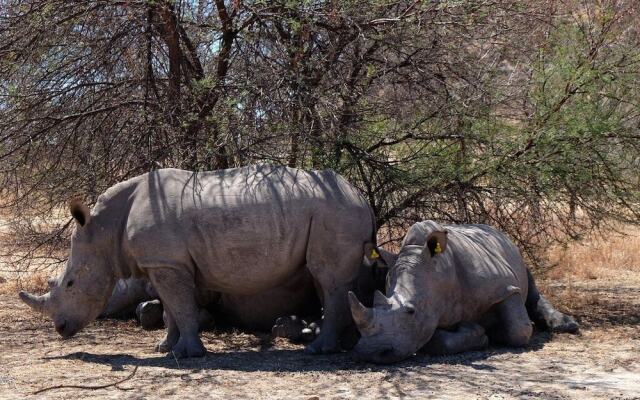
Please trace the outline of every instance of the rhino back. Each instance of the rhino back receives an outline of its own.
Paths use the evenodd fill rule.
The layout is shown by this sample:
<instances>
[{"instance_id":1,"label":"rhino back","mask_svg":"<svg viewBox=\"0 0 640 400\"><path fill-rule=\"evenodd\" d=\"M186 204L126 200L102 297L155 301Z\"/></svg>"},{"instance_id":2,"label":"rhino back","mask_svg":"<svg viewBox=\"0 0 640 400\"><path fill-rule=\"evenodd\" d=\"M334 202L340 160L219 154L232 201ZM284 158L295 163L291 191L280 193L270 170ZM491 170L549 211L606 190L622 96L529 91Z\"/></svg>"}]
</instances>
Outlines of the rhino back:
<instances>
[{"instance_id":1,"label":"rhino back","mask_svg":"<svg viewBox=\"0 0 640 400\"><path fill-rule=\"evenodd\" d=\"M192 268L199 284L217 291L244 294L251 294L279 284L304 264L311 223L321 224L327 236L319 240L335 240L343 236L363 236L362 241L368 239L372 230L370 208L357 191L343 179L330 171L306 172L285 167L254 166L242 168L198 173L173 169L158 170L145 175L137 184L132 200L124 234L125 247L140 268L167 267Z\"/></svg>"}]
</instances>

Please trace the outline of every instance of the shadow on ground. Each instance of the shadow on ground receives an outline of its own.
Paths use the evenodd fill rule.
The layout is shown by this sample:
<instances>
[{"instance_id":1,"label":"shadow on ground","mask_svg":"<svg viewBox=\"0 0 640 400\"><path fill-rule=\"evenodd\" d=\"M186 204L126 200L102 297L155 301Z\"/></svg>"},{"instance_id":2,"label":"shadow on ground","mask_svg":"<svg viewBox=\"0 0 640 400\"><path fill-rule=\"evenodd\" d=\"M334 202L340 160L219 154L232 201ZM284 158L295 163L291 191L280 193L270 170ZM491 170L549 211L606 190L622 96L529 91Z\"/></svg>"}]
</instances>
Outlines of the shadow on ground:
<instances>
[{"instance_id":1,"label":"shadow on ground","mask_svg":"<svg viewBox=\"0 0 640 400\"><path fill-rule=\"evenodd\" d=\"M352 359L350 353L341 353L330 355L308 355L301 349L274 349L266 345L257 350L237 350L217 352L208 352L205 357L192 359L176 359L171 355L156 355L148 357L140 357L125 353L97 354L84 351L55 356L44 356L43 360L78 360L82 362L109 365L114 370L120 370L127 366L155 367L173 369L194 369L231 370L249 372L305 372L314 371L318 372L329 371L385 371L405 367L426 367L439 364L458 364L481 370L492 370L494 367L480 363L490 357L506 353L517 354L541 350L552 336L545 332L539 332L534 335L529 346L524 348L491 347L485 351L477 351L447 356L430 356L420 353L404 361L388 366L357 362Z\"/></svg>"}]
</instances>

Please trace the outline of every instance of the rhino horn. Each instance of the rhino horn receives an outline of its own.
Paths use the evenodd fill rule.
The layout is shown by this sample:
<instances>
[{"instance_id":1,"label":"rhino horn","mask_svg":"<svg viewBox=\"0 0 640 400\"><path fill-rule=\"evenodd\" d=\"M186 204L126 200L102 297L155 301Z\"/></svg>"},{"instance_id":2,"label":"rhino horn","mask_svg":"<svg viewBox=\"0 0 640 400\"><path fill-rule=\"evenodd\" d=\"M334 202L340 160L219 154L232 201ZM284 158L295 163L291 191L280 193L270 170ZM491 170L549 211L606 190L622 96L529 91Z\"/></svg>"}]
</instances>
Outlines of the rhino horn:
<instances>
[{"instance_id":1,"label":"rhino horn","mask_svg":"<svg viewBox=\"0 0 640 400\"><path fill-rule=\"evenodd\" d=\"M373 303L374 307L378 306L383 307L385 307L389 305L389 303L388 299L383 293L378 290L377 289L374 293Z\"/></svg>"},{"instance_id":2,"label":"rhino horn","mask_svg":"<svg viewBox=\"0 0 640 400\"><path fill-rule=\"evenodd\" d=\"M371 323L373 319L373 310L362 305L353 292L349 291L348 296L350 305L351 313L358 330L362 333L367 330Z\"/></svg>"},{"instance_id":3,"label":"rhino horn","mask_svg":"<svg viewBox=\"0 0 640 400\"><path fill-rule=\"evenodd\" d=\"M41 313L47 313L48 308L48 304L49 294L39 295L40 296L30 294L30 293L24 291L20 291L19 294L21 300L34 310Z\"/></svg>"}]
</instances>

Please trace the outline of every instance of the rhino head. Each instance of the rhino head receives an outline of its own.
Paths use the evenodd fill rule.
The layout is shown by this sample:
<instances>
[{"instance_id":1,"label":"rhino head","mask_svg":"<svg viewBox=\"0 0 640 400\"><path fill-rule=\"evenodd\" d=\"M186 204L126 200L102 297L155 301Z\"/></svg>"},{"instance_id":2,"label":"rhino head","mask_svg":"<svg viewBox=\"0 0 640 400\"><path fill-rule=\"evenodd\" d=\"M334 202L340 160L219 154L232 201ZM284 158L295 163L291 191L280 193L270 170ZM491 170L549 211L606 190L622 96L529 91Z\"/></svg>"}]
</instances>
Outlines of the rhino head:
<instances>
[{"instance_id":1,"label":"rhino head","mask_svg":"<svg viewBox=\"0 0 640 400\"><path fill-rule=\"evenodd\" d=\"M34 295L23 291L19 293L20 298L33 309L52 318L57 332L63 337L67 338L72 336L93 320L100 314L109 298L115 284L115 277L108 260L106 252L106 246L102 246L106 236L97 224L92 224L91 215L87 206L78 201L73 201L69 203L71 214L77 223L71 241L71 252L65 268L61 275L56 279L49 279L49 292L43 295Z\"/></svg>"},{"instance_id":2,"label":"rhino head","mask_svg":"<svg viewBox=\"0 0 640 400\"><path fill-rule=\"evenodd\" d=\"M447 246L447 230L434 223L429 233L419 241L425 244L411 244L412 240L405 240L397 260L390 272L387 283L387 296L376 290L374 296L373 308L363 306L353 292L349 292L349 301L352 315L361 336L354 350L356 359L378 363L389 363L399 361L410 356L427 343L437 328L440 316L437 293L442 291L439 263Z\"/></svg>"}]
</instances>

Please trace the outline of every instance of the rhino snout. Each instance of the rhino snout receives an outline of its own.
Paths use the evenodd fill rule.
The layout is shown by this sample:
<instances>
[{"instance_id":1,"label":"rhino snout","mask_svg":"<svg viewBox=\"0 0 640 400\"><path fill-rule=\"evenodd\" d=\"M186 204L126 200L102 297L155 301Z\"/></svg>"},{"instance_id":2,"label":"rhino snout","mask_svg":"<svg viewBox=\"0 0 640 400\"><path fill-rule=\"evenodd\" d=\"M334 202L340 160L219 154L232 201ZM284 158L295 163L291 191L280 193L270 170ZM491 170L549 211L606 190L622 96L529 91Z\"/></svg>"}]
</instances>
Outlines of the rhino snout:
<instances>
[{"instance_id":1,"label":"rhino snout","mask_svg":"<svg viewBox=\"0 0 640 400\"><path fill-rule=\"evenodd\" d=\"M65 320L58 322L57 322L53 325L55 325L55 329L59 334L65 336L63 335L64 333L67 325Z\"/></svg>"},{"instance_id":2,"label":"rhino snout","mask_svg":"<svg viewBox=\"0 0 640 400\"><path fill-rule=\"evenodd\" d=\"M56 331L63 339L67 339L75 335L79 330L80 327L65 319L56 319L54 322L54 326Z\"/></svg>"},{"instance_id":3,"label":"rhino snout","mask_svg":"<svg viewBox=\"0 0 640 400\"><path fill-rule=\"evenodd\" d=\"M386 364L398 362L410 356L398 352L392 347L385 347L369 350L358 346L355 347L353 356L356 361L365 362L369 362L377 364Z\"/></svg>"}]
</instances>

